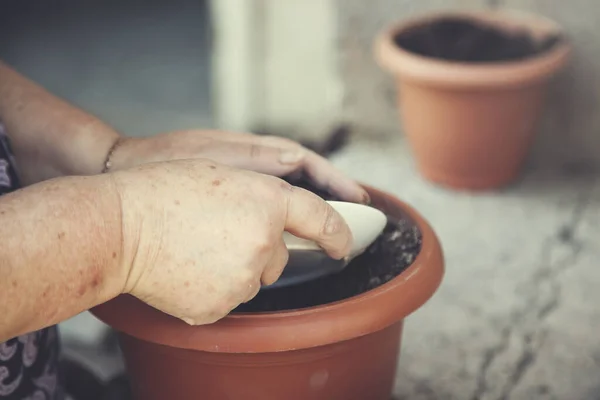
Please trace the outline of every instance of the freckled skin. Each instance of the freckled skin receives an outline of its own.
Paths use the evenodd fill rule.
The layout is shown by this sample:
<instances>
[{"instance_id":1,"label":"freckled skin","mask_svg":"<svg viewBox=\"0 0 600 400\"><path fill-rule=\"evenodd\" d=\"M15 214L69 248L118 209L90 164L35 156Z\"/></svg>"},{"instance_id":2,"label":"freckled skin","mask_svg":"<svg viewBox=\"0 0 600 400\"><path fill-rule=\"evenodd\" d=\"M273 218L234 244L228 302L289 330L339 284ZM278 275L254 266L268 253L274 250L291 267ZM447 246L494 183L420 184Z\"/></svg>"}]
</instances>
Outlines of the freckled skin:
<instances>
[{"instance_id":1,"label":"freckled skin","mask_svg":"<svg viewBox=\"0 0 600 400\"><path fill-rule=\"evenodd\" d=\"M238 303L252 297L261 282L275 281L285 260L285 249L278 239L286 227L316 240L335 257L343 255L346 231L322 238L320 232L323 216L305 211L320 208L316 201L282 186L274 176L285 176L296 171L307 170L315 182L329 182L331 191L350 201L358 201L363 190L317 156L293 141L241 133L193 130L170 133L142 139L124 137L98 119L59 99L0 62L0 117L7 128L25 189L0 198L0 306L7 305L0 320L0 341L62 321L125 292L146 300L161 310L194 324L211 322L223 316ZM110 172L102 175L111 148Z\"/></svg>"},{"instance_id":2,"label":"freckled skin","mask_svg":"<svg viewBox=\"0 0 600 400\"><path fill-rule=\"evenodd\" d=\"M0 237L8 239L0 249L0 304L12 304L0 320L0 341L58 323L123 293L131 294L159 310L194 325L211 323L227 315L233 308L255 296L261 284L270 284L278 278L287 260L287 251L281 237L285 229L320 244L333 258L347 255L349 232L337 213L332 217L328 206L320 197L301 189L291 189L278 178L198 160L181 160L171 162L147 164L109 174L62 178L0 197L0 209L13 214L0 220ZM333 218L336 231L325 234L324 223ZM17 289L4 282L28 282ZM62 233L66 235L60 240L55 240Z\"/></svg>"},{"instance_id":3,"label":"freckled skin","mask_svg":"<svg viewBox=\"0 0 600 400\"><path fill-rule=\"evenodd\" d=\"M120 135L112 128L97 118L76 107L58 98L0 61L0 117L7 129L19 168L19 175L24 186L61 176L81 176L98 174L101 170L106 154ZM55 186L47 186L48 192L63 190Z\"/></svg>"},{"instance_id":4,"label":"freckled skin","mask_svg":"<svg viewBox=\"0 0 600 400\"><path fill-rule=\"evenodd\" d=\"M123 204L131 204L132 209L141 215L156 217L145 220L144 234L136 237L134 244L124 243L126 249L132 246L153 251L125 250L128 253L137 255L124 290L160 310L192 324L209 323L226 315L231 309L255 296L261 285L275 282L287 261L287 251L281 237L286 226L298 234L317 241L335 257L348 251L348 229L337 213L331 214L331 207L317 196L302 189L295 190L276 178L206 162L199 164L185 160L168 163L164 171L148 165L143 168L157 185L151 188L142 196L136 191L129 194L126 189L141 180L131 170L118 175L118 186L126 190L122 193ZM171 181L180 178L178 190L160 191ZM333 220L334 231L326 234L323 225L330 216ZM126 231L137 222L125 220ZM150 203L139 201L147 198L155 199ZM130 213L124 206L124 214Z\"/></svg>"},{"instance_id":5,"label":"freckled skin","mask_svg":"<svg viewBox=\"0 0 600 400\"><path fill-rule=\"evenodd\" d=\"M96 272L93 276L92 280L91 281L91 287L93 288L97 288L100 284L102 280L102 277L99 270L98 270L96 266Z\"/></svg>"},{"instance_id":6,"label":"freckled skin","mask_svg":"<svg viewBox=\"0 0 600 400\"><path fill-rule=\"evenodd\" d=\"M0 237L4 238L0 250L0 302L3 315L0 319L0 343L12 337L58 323L111 298L118 293L117 287L121 278L121 267L117 264L121 238L121 224L115 211L115 198L104 177L69 177L53 182L37 184L0 197ZM48 183L52 190L45 190Z\"/></svg>"},{"instance_id":7,"label":"freckled skin","mask_svg":"<svg viewBox=\"0 0 600 400\"><path fill-rule=\"evenodd\" d=\"M207 284L205 288L206 293L210 295L214 294L215 292L216 291L214 286L210 284Z\"/></svg>"}]
</instances>

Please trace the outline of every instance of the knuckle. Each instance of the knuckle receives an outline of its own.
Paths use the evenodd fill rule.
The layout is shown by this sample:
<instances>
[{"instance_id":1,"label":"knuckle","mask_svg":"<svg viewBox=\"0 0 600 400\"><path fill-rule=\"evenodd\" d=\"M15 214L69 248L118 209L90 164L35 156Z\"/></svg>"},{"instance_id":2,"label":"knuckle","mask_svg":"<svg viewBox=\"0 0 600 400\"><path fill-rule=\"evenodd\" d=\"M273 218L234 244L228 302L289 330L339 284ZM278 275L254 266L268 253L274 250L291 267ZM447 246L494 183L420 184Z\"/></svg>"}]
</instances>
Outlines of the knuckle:
<instances>
[{"instance_id":1,"label":"knuckle","mask_svg":"<svg viewBox=\"0 0 600 400\"><path fill-rule=\"evenodd\" d=\"M295 148L299 149L304 148L298 142L291 139L279 136L269 135L263 136L262 142L266 144L273 145L282 146L286 148Z\"/></svg>"},{"instance_id":2,"label":"knuckle","mask_svg":"<svg viewBox=\"0 0 600 400\"><path fill-rule=\"evenodd\" d=\"M343 227L341 219L333 208L329 205L323 202L324 203L320 206L324 209L320 212L323 217L321 229L319 233L322 237L326 237L337 234L341 232Z\"/></svg>"},{"instance_id":3,"label":"knuckle","mask_svg":"<svg viewBox=\"0 0 600 400\"><path fill-rule=\"evenodd\" d=\"M281 276L289 260L289 253L286 249L285 251L280 251L275 258L262 278L262 282L267 285L270 285L276 282Z\"/></svg>"},{"instance_id":4,"label":"knuckle","mask_svg":"<svg viewBox=\"0 0 600 400\"><path fill-rule=\"evenodd\" d=\"M279 195L280 189L281 187L278 183L278 178L271 176L265 176L267 175L261 177L261 179L257 179L252 182L252 192L256 193L256 200L260 202L265 205L268 205L270 201L274 201Z\"/></svg>"},{"instance_id":5,"label":"knuckle","mask_svg":"<svg viewBox=\"0 0 600 400\"><path fill-rule=\"evenodd\" d=\"M227 316L236 305L234 300L235 294L234 295L232 286L231 284L227 290L222 290L217 294L203 303L199 303L195 309L189 309L181 319L186 323L193 326L211 324Z\"/></svg>"},{"instance_id":6,"label":"knuckle","mask_svg":"<svg viewBox=\"0 0 600 400\"><path fill-rule=\"evenodd\" d=\"M285 266L285 264L281 265L271 269L270 273L266 276L264 280L264 284L269 285L271 285L278 281L282 274Z\"/></svg>"},{"instance_id":7,"label":"knuckle","mask_svg":"<svg viewBox=\"0 0 600 400\"><path fill-rule=\"evenodd\" d=\"M292 185L287 182L279 177L270 175L265 177L265 189L274 194L278 194L282 190L291 190Z\"/></svg>"},{"instance_id":8,"label":"knuckle","mask_svg":"<svg viewBox=\"0 0 600 400\"><path fill-rule=\"evenodd\" d=\"M250 153L250 158L255 159L257 159L261 157L262 151L262 146L261 146L257 144L251 144L249 149Z\"/></svg>"},{"instance_id":9,"label":"knuckle","mask_svg":"<svg viewBox=\"0 0 600 400\"><path fill-rule=\"evenodd\" d=\"M252 262L256 256L263 256L267 253L272 252L275 244L275 236L274 227L276 223L273 216L270 204L262 213L256 213L256 221L252 224L247 237L244 239L247 243L248 254L250 258L249 261Z\"/></svg>"},{"instance_id":10,"label":"knuckle","mask_svg":"<svg viewBox=\"0 0 600 400\"><path fill-rule=\"evenodd\" d=\"M293 192L295 187L293 185L286 181L282 179L279 179L277 183L278 183L278 188L280 191L287 192Z\"/></svg>"},{"instance_id":11,"label":"knuckle","mask_svg":"<svg viewBox=\"0 0 600 400\"><path fill-rule=\"evenodd\" d=\"M213 310L205 309L198 312L184 316L180 318L187 324L191 326L195 326L207 324L215 322L219 318L217 314Z\"/></svg>"},{"instance_id":12,"label":"knuckle","mask_svg":"<svg viewBox=\"0 0 600 400\"><path fill-rule=\"evenodd\" d=\"M216 322L225 317L229 314L234 307L232 302L229 297L223 299L219 302L213 305L207 312L203 313L202 318L202 324L210 324Z\"/></svg>"},{"instance_id":13,"label":"knuckle","mask_svg":"<svg viewBox=\"0 0 600 400\"><path fill-rule=\"evenodd\" d=\"M260 290L260 285L258 288L245 299L244 302L248 302L254 299L258 294Z\"/></svg>"},{"instance_id":14,"label":"knuckle","mask_svg":"<svg viewBox=\"0 0 600 400\"><path fill-rule=\"evenodd\" d=\"M219 308L217 313L218 317L217 321L225 317L230 314L233 309L237 306L239 302L232 299L228 301L223 303Z\"/></svg>"},{"instance_id":15,"label":"knuckle","mask_svg":"<svg viewBox=\"0 0 600 400\"><path fill-rule=\"evenodd\" d=\"M244 268L246 269L241 269L238 273L236 277L236 281L232 291L235 293L239 293L239 291L243 291L248 289L248 287L252 285L256 278L255 275L257 274L249 268Z\"/></svg>"},{"instance_id":16,"label":"knuckle","mask_svg":"<svg viewBox=\"0 0 600 400\"><path fill-rule=\"evenodd\" d=\"M261 256L271 251L273 247L273 242L270 237L267 227L258 230L254 232L254 236L252 239L252 247L251 252L252 256L251 259L254 259L255 256Z\"/></svg>"},{"instance_id":17,"label":"knuckle","mask_svg":"<svg viewBox=\"0 0 600 400\"><path fill-rule=\"evenodd\" d=\"M294 192L299 189L283 179L274 176L269 179L264 198L265 203L268 207L269 213L271 215L276 212L287 209L290 205L289 202L294 198Z\"/></svg>"},{"instance_id":18,"label":"knuckle","mask_svg":"<svg viewBox=\"0 0 600 400\"><path fill-rule=\"evenodd\" d=\"M246 290L240 297L241 298L243 302L247 302L254 298L257 295L261 288L261 285L260 280L255 279L247 285Z\"/></svg>"},{"instance_id":19,"label":"knuckle","mask_svg":"<svg viewBox=\"0 0 600 400\"><path fill-rule=\"evenodd\" d=\"M226 314L221 313L221 312L214 311L208 313L204 316L203 317L202 324L211 324L216 322L223 318Z\"/></svg>"}]
</instances>

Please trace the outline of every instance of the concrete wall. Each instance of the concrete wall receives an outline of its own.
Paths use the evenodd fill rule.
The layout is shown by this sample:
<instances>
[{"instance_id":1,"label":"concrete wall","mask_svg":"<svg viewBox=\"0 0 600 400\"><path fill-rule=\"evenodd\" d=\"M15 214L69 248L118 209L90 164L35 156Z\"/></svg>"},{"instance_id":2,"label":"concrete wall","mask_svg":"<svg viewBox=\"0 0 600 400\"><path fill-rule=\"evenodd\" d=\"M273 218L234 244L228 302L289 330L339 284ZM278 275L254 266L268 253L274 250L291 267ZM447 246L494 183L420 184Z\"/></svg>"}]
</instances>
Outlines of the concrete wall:
<instances>
[{"instance_id":1,"label":"concrete wall","mask_svg":"<svg viewBox=\"0 0 600 400\"><path fill-rule=\"evenodd\" d=\"M284 132L295 125L296 121L302 122L300 128L306 136L318 137L333 120L340 117L343 85L340 80L335 58L332 54L331 44L335 43L336 31L336 8L333 0L285 0L269 0L267 9L268 29L265 33L267 41L266 65L265 73L271 83L265 86L265 121L277 131Z\"/></svg>"},{"instance_id":2,"label":"concrete wall","mask_svg":"<svg viewBox=\"0 0 600 400\"><path fill-rule=\"evenodd\" d=\"M290 137L316 139L327 132L328 126L340 119L342 102L343 87L340 78L336 55L337 17L336 0L211 0L212 17L215 31L214 40L214 91L216 122L219 127L238 130L260 129Z\"/></svg>"},{"instance_id":3,"label":"concrete wall","mask_svg":"<svg viewBox=\"0 0 600 400\"><path fill-rule=\"evenodd\" d=\"M556 80L552 88L546 114L531 159L531 163L551 167L567 168L564 164L577 164L577 168L587 168L592 164L599 164L600 146L600 31L598 25L598 15L600 4L595 0L574 0L568 3L558 0L375 0L368 2L357 0L337 0L339 39L339 65L345 92L344 105L345 114L357 125L362 135L383 138L398 134L399 125L395 109L395 90L391 79L376 66L372 54L372 42L379 29L393 21L435 9L462 8L506 7L535 12L554 19L565 27L575 46L573 61L566 72Z\"/></svg>"}]
</instances>

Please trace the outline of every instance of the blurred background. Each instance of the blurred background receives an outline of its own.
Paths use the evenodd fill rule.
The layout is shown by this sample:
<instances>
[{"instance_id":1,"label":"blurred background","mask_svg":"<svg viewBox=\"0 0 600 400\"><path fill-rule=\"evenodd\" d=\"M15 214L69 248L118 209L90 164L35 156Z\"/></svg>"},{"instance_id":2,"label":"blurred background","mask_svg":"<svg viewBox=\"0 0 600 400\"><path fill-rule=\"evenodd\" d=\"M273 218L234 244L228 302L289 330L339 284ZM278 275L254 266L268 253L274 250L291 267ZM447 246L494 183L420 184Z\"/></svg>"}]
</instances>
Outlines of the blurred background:
<instances>
[{"instance_id":1,"label":"blurred background","mask_svg":"<svg viewBox=\"0 0 600 400\"><path fill-rule=\"evenodd\" d=\"M350 0L223 0L178 0L163 2L157 0L95 1L56 0L49 2L30 0L5 0L2 5L0 54L22 71L54 92L98 115L129 135L146 135L181 127L211 126L230 129L263 130L297 138L320 138L338 123L351 122L360 136L380 139L395 138L399 130L395 106L395 90L391 78L377 67L372 56L372 42L377 32L391 22L436 9L514 8L535 12L554 19L565 28L576 47L576 53L567 73L561 75L548 108L543 135L539 135L533 159L557 163L584 159L595 162L600 122L596 108L600 91L600 42L593 11L598 5L592 0L575 0L569 4L547 0L377 0L367 2Z\"/></svg>"},{"instance_id":2,"label":"blurred background","mask_svg":"<svg viewBox=\"0 0 600 400\"><path fill-rule=\"evenodd\" d=\"M156 1L90 1L56 0L51 2L30 0L21 1L9 0L0 5L5 11L0 13L0 51L4 60L54 93L97 115L122 131L132 135L148 135L177 126L208 126L212 125L211 76L211 21L207 2L186 0L170 2Z\"/></svg>"},{"instance_id":3,"label":"blurred background","mask_svg":"<svg viewBox=\"0 0 600 400\"><path fill-rule=\"evenodd\" d=\"M597 261L600 256L600 188L597 181L600 152L600 30L597 23L600 4L594 0L308 0L101 0L3 0L0 6L0 57L46 88L104 119L126 135L143 136L174 129L208 127L273 133L305 141L325 141L339 126L348 126L353 140L331 158L347 174L398 195L421 211L440 235L447 258L447 276L437 296L409 320L396 390L398 399L600 399L600 297L598 293ZM522 179L504 192L479 194L459 193L436 187L419 178L403 139L396 109L396 93L392 79L374 63L372 45L375 35L389 23L427 11L452 8L475 9L498 7L530 11L553 18L565 28L575 47L572 62L552 86L541 128ZM62 325L67 350L104 378L117 375L123 366L113 344L104 342L104 327L86 313Z\"/></svg>"}]
</instances>

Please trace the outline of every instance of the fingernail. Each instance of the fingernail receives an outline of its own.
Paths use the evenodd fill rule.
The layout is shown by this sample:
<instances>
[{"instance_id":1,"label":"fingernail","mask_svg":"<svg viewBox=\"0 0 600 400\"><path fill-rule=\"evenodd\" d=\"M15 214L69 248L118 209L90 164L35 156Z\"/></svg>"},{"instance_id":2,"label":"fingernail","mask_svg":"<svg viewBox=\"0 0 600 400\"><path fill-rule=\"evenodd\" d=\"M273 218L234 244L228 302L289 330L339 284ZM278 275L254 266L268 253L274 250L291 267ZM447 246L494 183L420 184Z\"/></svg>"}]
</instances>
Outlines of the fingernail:
<instances>
[{"instance_id":1,"label":"fingernail","mask_svg":"<svg viewBox=\"0 0 600 400\"><path fill-rule=\"evenodd\" d=\"M279 159L280 163L285 164L295 164L299 162L304 158L305 154L303 151L299 150L283 150L280 155Z\"/></svg>"}]
</instances>

